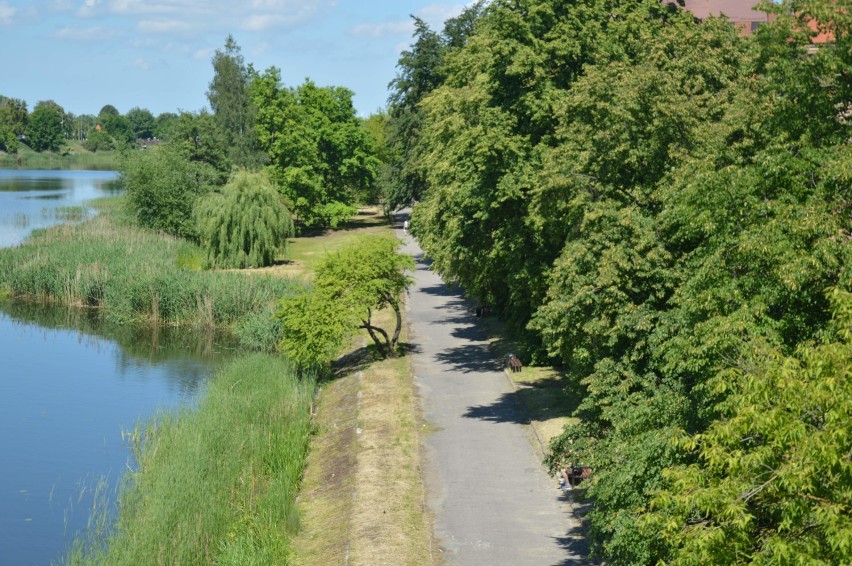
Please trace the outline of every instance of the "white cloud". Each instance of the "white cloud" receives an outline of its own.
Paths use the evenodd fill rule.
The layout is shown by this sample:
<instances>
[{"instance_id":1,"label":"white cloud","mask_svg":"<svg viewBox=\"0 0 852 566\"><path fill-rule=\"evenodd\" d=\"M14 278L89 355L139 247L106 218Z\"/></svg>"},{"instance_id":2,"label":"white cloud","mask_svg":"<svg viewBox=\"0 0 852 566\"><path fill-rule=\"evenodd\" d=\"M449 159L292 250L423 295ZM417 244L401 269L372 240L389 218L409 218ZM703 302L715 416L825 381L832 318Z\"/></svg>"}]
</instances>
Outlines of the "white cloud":
<instances>
[{"instance_id":1,"label":"white cloud","mask_svg":"<svg viewBox=\"0 0 852 566\"><path fill-rule=\"evenodd\" d=\"M77 41L102 41L112 38L115 34L113 31L100 26L88 27L80 27L66 26L56 31L53 36L58 39Z\"/></svg>"},{"instance_id":2,"label":"white cloud","mask_svg":"<svg viewBox=\"0 0 852 566\"><path fill-rule=\"evenodd\" d=\"M205 48L196 50L193 54L193 57L198 60L210 60L215 52L215 49L211 47L212 48Z\"/></svg>"},{"instance_id":3,"label":"white cloud","mask_svg":"<svg viewBox=\"0 0 852 566\"><path fill-rule=\"evenodd\" d=\"M16 12L16 8L10 5L4 0L0 0L0 26L8 26L13 23Z\"/></svg>"},{"instance_id":4,"label":"white cloud","mask_svg":"<svg viewBox=\"0 0 852 566\"><path fill-rule=\"evenodd\" d=\"M245 3L228 0L83 0L77 13L81 17L95 17L112 16L136 21L141 17L148 21L182 21L185 25L172 27L173 32L191 29L202 31L232 29L235 22L240 22L243 29L250 31L258 31L291 26L308 20L336 5L336 0L318 0L311 2L300 0L255 0ZM161 26L151 26L152 33L162 33L166 30Z\"/></svg>"},{"instance_id":5,"label":"white cloud","mask_svg":"<svg viewBox=\"0 0 852 566\"><path fill-rule=\"evenodd\" d=\"M391 35L410 35L414 29L412 20L402 20L404 21L373 23L364 23L356 25L350 29L350 33L358 37L372 37L376 38L385 37Z\"/></svg>"},{"instance_id":6,"label":"white cloud","mask_svg":"<svg viewBox=\"0 0 852 566\"><path fill-rule=\"evenodd\" d=\"M133 66L143 71L147 71L150 69L150 65L146 60L142 58L139 58L135 61Z\"/></svg>"},{"instance_id":7,"label":"white cloud","mask_svg":"<svg viewBox=\"0 0 852 566\"><path fill-rule=\"evenodd\" d=\"M390 36L410 36L414 30L413 20L408 19L399 21L372 23L363 23L353 26L349 31L353 36L380 38ZM431 29L438 31L442 30L446 20L458 16L465 8L465 4L431 4L415 11L413 15L418 17L425 21ZM409 46L406 43L404 49Z\"/></svg>"},{"instance_id":8,"label":"white cloud","mask_svg":"<svg viewBox=\"0 0 852 566\"><path fill-rule=\"evenodd\" d=\"M414 12L415 15L427 22L432 29L437 30L442 30L444 24L447 19L453 18L461 14L465 7L465 4L433 4L424 7Z\"/></svg>"},{"instance_id":9,"label":"white cloud","mask_svg":"<svg viewBox=\"0 0 852 566\"><path fill-rule=\"evenodd\" d=\"M151 20L140 20L137 25L138 32L149 34L166 34L186 31L190 29L190 24L181 20L153 19Z\"/></svg>"}]
</instances>

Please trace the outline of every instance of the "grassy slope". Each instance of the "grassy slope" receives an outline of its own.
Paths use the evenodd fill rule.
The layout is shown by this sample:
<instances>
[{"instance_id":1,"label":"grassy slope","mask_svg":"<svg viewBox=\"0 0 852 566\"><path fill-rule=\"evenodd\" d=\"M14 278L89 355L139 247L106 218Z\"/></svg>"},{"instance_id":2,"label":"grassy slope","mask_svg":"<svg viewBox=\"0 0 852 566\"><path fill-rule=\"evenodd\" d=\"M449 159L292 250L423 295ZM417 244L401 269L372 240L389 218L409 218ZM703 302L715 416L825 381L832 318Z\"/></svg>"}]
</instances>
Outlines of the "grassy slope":
<instances>
[{"instance_id":1,"label":"grassy slope","mask_svg":"<svg viewBox=\"0 0 852 566\"><path fill-rule=\"evenodd\" d=\"M312 440L300 500L303 528L294 540L298 563L307 566L318 564L429 564L431 532L424 506L424 495L420 471L420 437L421 423L408 359L377 360L366 336L359 336L337 364L336 379L322 384L316 419L317 434ZM391 232L378 210L363 212L346 230L293 240L289 263L283 266L291 274L310 279L313 267L324 253L338 249L352 238L365 233ZM390 312L377 314L377 323L386 327L391 325Z\"/></svg>"},{"instance_id":2,"label":"grassy slope","mask_svg":"<svg viewBox=\"0 0 852 566\"><path fill-rule=\"evenodd\" d=\"M161 417L136 436L143 439L138 471L129 475L120 498L120 510L117 525L110 528L111 534L92 532L88 544L79 540L68 558L69 564L286 564L292 556L289 537L298 527L298 515L294 504L310 433L310 409L315 383L310 379L293 377L286 363L272 356L257 354L237 360L224 368L211 383L198 409Z\"/></svg>"},{"instance_id":3,"label":"grassy slope","mask_svg":"<svg viewBox=\"0 0 852 566\"><path fill-rule=\"evenodd\" d=\"M91 152L82 147L82 143L77 141L67 141L60 152L36 152L25 145L21 146L16 154L8 154L0 151L0 169L38 169L114 170L118 167L119 154L115 151Z\"/></svg>"}]
</instances>

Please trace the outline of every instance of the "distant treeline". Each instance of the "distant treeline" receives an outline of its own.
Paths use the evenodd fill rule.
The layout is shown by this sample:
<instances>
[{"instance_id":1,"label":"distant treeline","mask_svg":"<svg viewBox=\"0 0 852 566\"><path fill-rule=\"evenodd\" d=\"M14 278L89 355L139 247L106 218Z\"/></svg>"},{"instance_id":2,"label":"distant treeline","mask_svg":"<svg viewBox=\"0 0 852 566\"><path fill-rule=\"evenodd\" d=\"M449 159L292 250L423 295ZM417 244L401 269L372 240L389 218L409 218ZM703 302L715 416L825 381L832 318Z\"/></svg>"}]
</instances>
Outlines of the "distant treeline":
<instances>
[{"instance_id":1,"label":"distant treeline","mask_svg":"<svg viewBox=\"0 0 852 566\"><path fill-rule=\"evenodd\" d=\"M439 273L503 315L521 337L528 361L558 363L586 395L575 416L582 419L553 443L550 460L567 459L592 465L590 531L595 551L610 564L852 563L852 442L849 316L852 155L852 15L846 1L792 0L761 5L777 17L746 38L722 17L699 21L674 3L655 0L496 0L476 3L437 33L417 18L413 46L402 55L390 99L385 193L390 207L416 201L411 228ZM825 32L834 42L815 50L809 43L816 32Z\"/></svg>"}]
</instances>

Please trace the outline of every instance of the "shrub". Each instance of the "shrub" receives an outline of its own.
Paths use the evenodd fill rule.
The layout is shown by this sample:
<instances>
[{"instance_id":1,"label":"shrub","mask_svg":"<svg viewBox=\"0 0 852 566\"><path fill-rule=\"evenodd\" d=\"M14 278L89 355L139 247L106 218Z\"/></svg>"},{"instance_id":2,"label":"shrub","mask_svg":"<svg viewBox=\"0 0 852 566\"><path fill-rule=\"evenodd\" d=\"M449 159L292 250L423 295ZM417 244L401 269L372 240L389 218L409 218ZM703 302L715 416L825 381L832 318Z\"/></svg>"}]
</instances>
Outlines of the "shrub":
<instances>
[{"instance_id":1,"label":"shrub","mask_svg":"<svg viewBox=\"0 0 852 566\"><path fill-rule=\"evenodd\" d=\"M165 147L131 153L121 165L121 180L126 191L128 206L139 223L143 226L194 240L197 236L193 213L198 198L209 191L216 178L215 170L207 163L191 161L167 145Z\"/></svg>"}]
</instances>

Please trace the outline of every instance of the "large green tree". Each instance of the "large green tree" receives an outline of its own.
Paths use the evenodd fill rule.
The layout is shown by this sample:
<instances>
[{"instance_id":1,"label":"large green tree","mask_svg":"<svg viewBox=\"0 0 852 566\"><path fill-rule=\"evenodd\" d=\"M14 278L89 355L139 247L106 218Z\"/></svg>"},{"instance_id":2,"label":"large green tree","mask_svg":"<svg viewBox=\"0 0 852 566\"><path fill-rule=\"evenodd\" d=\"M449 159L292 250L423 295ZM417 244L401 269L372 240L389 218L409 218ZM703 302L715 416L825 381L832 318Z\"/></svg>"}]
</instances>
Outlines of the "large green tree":
<instances>
[{"instance_id":1,"label":"large green tree","mask_svg":"<svg viewBox=\"0 0 852 566\"><path fill-rule=\"evenodd\" d=\"M236 165L245 167L258 165L262 159L257 147L257 138L254 131L255 111L249 88L254 72L251 67L246 65L239 46L230 34L226 40L224 49L216 51L212 60L214 75L208 87L207 95L216 125L225 137L231 161Z\"/></svg>"},{"instance_id":2,"label":"large green tree","mask_svg":"<svg viewBox=\"0 0 852 566\"><path fill-rule=\"evenodd\" d=\"M0 149L11 153L15 153L19 146L19 136L24 135L27 130L29 115L25 101L17 99L0 96Z\"/></svg>"},{"instance_id":3,"label":"large green tree","mask_svg":"<svg viewBox=\"0 0 852 566\"><path fill-rule=\"evenodd\" d=\"M52 100L38 102L32 112L28 121L26 137L28 145L36 151L58 151L64 140L63 125L64 109Z\"/></svg>"},{"instance_id":4,"label":"large green tree","mask_svg":"<svg viewBox=\"0 0 852 566\"><path fill-rule=\"evenodd\" d=\"M319 87L309 80L296 88L283 87L278 69L270 68L252 82L252 97L258 109L257 128L259 142L270 158L269 174L279 187L300 221L308 225L334 225L355 213L354 205L360 197L371 195L379 164L372 139L357 119L352 102L352 92L342 87Z\"/></svg>"},{"instance_id":5,"label":"large green tree","mask_svg":"<svg viewBox=\"0 0 852 566\"><path fill-rule=\"evenodd\" d=\"M134 138L139 139L148 139L153 137L156 124L153 114L146 108L135 107L127 112L126 117L129 127Z\"/></svg>"}]
</instances>

